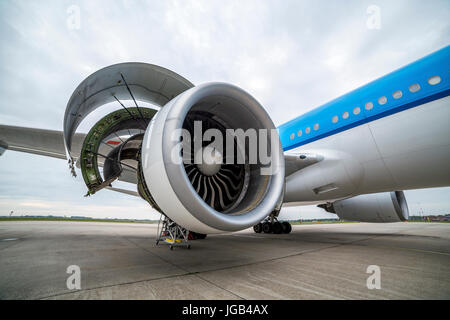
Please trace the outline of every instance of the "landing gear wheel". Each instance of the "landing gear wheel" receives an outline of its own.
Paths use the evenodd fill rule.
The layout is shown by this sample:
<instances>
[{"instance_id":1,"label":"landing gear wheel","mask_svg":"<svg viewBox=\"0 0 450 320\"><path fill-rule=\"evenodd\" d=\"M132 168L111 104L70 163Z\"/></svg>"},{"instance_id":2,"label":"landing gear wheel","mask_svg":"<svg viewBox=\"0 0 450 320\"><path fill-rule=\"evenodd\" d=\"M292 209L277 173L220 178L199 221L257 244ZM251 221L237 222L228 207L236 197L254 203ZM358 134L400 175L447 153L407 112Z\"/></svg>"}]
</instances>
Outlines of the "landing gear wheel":
<instances>
[{"instance_id":1,"label":"landing gear wheel","mask_svg":"<svg viewBox=\"0 0 450 320\"><path fill-rule=\"evenodd\" d=\"M259 223L253 226L253 228L254 232L257 233L261 233L263 228L263 227L262 223Z\"/></svg>"},{"instance_id":2,"label":"landing gear wheel","mask_svg":"<svg viewBox=\"0 0 450 320\"><path fill-rule=\"evenodd\" d=\"M272 226L272 230L274 234L281 234L283 231L283 227L281 223L279 222L274 222Z\"/></svg>"},{"instance_id":3,"label":"landing gear wheel","mask_svg":"<svg viewBox=\"0 0 450 320\"><path fill-rule=\"evenodd\" d=\"M282 232L286 234L289 234L291 232L292 228L291 224L290 223L285 221L281 223L282 227Z\"/></svg>"},{"instance_id":4,"label":"landing gear wheel","mask_svg":"<svg viewBox=\"0 0 450 320\"><path fill-rule=\"evenodd\" d=\"M262 227L262 231L265 233L271 233L272 231L272 224L268 222L264 222L266 223L263 223Z\"/></svg>"}]
</instances>

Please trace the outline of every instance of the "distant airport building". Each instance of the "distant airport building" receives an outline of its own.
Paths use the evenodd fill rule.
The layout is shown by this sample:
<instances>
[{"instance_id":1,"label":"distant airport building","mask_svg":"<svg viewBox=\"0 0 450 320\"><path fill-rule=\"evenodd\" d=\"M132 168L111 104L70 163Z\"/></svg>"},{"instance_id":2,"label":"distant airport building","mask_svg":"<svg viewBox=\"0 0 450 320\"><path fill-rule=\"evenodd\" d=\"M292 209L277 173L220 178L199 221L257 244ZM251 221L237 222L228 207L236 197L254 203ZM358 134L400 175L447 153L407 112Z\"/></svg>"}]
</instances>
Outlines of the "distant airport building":
<instances>
[{"instance_id":1,"label":"distant airport building","mask_svg":"<svg viewBox=\"0 0 450 320\"><path fill-rule=\"evenodd\" d=\"M450 217L447 215L448 216L443 216L439 215L441 216L428 216L429 221L450 221Z\"/></svg>"}]
</instances>

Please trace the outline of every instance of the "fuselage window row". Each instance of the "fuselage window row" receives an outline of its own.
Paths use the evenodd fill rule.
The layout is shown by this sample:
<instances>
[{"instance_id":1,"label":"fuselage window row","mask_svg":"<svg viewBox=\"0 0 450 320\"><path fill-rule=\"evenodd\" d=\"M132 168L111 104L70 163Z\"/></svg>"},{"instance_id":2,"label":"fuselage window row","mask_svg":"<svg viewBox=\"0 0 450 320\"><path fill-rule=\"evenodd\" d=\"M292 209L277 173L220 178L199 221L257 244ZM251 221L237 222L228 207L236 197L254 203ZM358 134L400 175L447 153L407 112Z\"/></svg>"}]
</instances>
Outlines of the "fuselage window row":
<instances>
[{"instance_id":1,"label":"fuselage window row","mask_svg":"<svg viewBox=\"0 0 450 320\"><path fill-rule=\"evenodd\" d=\"M429 85L437 85L442 81L441 77L436 75L431 77L427 81ZM418 92L421 88L417 82L409 86L409 91L412 93ZM400 89L392 93L392 97L397 100L403 97L403 93ZM378 99L378 105L385 105L388 101L386 96L383 96ZM365 110L369 110L373 109L373 103L368 101L365 105ZM353 109L353 114L356 115L360 114L361 110L360 106ZM336 124L339 120L339 117L335 114L332 118L332 123ZM342 118L345 119L349 118L349 112L345 111L342 115ZM319 128L319 125L317 122L313 127L316 132ZM309 126L305 130L305 134L309 134L311 130ZM300 129L297 134L299 138L304 133ZM293 132L290 136L291 141L295 138L295 134Z\"/></svg>"}]
</instances>

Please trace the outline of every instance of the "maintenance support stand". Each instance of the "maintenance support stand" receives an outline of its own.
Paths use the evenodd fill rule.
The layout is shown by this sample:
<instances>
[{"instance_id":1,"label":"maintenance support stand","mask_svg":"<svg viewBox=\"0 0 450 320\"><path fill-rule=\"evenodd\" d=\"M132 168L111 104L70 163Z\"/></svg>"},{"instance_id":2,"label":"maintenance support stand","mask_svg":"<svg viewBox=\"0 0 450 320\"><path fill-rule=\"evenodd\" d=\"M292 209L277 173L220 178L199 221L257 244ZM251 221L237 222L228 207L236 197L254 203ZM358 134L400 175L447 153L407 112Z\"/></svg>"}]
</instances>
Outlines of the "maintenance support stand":
<instances>
[{"instance_id":1,"label":"maintenance support stand","mask_svg":"<svg viewBox=\"0 0 450 320\"><path fill-rule=\"evenodd\" d=\"M188 239L189 231L183 228L177 224L165 215L161 214L160 220L158 224L158 232L157 230L158 237L156 241L156 246L161 241L169 245L171 251L176 246L182 246L187 247L189 250L191 246ZM160 230L160 228L162 221L162 226Z\"/></svg>"}]
</instances>

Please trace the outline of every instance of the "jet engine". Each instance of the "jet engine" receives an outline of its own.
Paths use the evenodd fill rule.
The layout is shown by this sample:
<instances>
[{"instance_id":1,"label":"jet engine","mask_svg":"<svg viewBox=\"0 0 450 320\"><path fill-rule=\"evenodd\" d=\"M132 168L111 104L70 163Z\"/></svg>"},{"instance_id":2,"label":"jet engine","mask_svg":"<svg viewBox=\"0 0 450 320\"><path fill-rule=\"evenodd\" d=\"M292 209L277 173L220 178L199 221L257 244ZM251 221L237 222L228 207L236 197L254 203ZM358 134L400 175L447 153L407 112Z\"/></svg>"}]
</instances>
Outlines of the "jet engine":
<instances>
[{"instance_id":1,"label":"jet engine","mask_svg":"<svg viewBox=\"0 0 450 320\"><path fill-rule=\"evenodd\" d=\"M396 191L394 192L379 193L371 194L361 195L346 199L336 201L331 204L318 205L322 208L329 212L337 214L340 219L352 221L365 222L376 222L381 223L406 221L409 217L409 212L406 200L403 191Z\"/></svg>"},{"instance_id":2,"label":"jet engine","mask_svg":"<svg viewBox=\"0 0 450 320\"><path fill-rule=\"evenodd\" d=\"M283 198L284 174L284 162L282 149L275 126L264 109L252 96L236 86L224 83L208 83L197 86L169 70L153 65L138 63L123 63L99 70L83 81L74 92L67 106L64 123L64 133L66 148L71 162L81 168L89 196L108 186L117 179L136 183L139 195L146 200L156 209L186 229L203 234L242 230L258 223L278 207ZM105 116L88 133L79 154L71 146L77 127L86 116L98 107L115 101L122 109ZM159 110L149 108L140 106L142 102L160 106ZM134 170L134 180L126 177L129 170ZM98 168L103 166L103 177ZM127 106L125 101L132 102L132 106ZM113 144L105 147L115 137Z\"/></svg>"}]
</instances>

